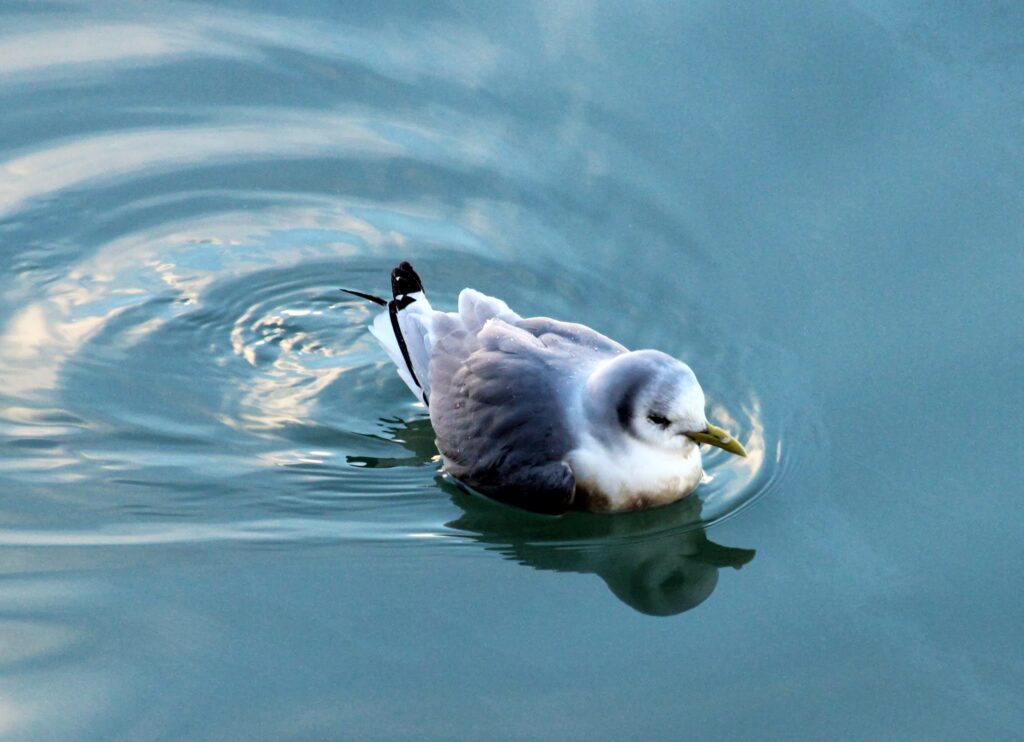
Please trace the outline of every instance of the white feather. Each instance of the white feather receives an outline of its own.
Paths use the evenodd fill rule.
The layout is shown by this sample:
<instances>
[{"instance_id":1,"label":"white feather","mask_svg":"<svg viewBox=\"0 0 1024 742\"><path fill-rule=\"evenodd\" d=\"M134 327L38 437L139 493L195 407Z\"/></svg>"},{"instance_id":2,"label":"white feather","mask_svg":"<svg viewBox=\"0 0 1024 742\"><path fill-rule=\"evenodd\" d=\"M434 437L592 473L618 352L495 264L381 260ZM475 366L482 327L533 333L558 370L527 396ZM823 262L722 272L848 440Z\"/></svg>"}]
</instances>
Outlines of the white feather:
<instances>
[{"instance_id":1,"label":"white feather","mask_svg":"<svg viewBox=\"0 0 1024 742\"><path fill-rule=\"evenodd\" d=\"M569 453L568 460L578 484L601 499L601 510L614 511L661 505L676 501L696 488L703 475L701 452L696 444L688 441L682 450L666 450L635 439L626 439L613 446L606 446L590 435L585 435L578 447Z\"/></svg>"},{"instance_id":2,"label":"white feather","mask_svg":"<svg viewBox=\"0 0 1024 742\"><path fill-rule=\"evenodd\" d=\"M400 377L421 402L425 402L424 391L429 397L429 362L433 343L429 330L432 325L434 315L441 314L433 310L422 291L408 295L415 300L398 313L398 324L403 336L416 379L415 381L406 364L392 326L389 309L385 309L376 316L369 328L370 333L377 339L395 365Z\"/></svg>"}]
</instances>

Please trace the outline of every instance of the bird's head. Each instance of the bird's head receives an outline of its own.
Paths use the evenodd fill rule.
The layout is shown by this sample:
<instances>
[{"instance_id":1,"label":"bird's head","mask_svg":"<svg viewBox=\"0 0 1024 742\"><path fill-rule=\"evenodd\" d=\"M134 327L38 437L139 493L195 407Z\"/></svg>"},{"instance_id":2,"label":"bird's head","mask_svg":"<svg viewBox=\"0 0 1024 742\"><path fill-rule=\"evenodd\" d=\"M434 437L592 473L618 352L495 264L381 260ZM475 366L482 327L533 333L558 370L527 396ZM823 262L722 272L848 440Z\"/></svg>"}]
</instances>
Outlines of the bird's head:
<instances>
[{"instance_id":1,"label":"bird's head","mask_svg":"<svg viewBox=\"0 0 1024 742\"><path fill-rule=\"evenodd\" d=\"M700 443L707 443L737 455L746 456L744 447L726 431L708 422L706 417L704 392L690 366L664 353L652 349L622 353L601 365L589 378L586 387L584 405L587 417L601 425L591 427L623 434L659 448L687 452Z\"/></svg>"}]
</instances>

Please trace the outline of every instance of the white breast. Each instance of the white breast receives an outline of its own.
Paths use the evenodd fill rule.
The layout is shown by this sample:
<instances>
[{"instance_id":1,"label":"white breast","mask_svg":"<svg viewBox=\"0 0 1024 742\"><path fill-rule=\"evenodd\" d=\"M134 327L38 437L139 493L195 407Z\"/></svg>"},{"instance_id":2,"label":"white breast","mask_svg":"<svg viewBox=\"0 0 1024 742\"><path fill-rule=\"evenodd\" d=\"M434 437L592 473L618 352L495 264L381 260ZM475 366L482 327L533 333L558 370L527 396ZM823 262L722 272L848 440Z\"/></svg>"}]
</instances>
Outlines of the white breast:
<instances>
[{"instance_id":1,"label":"white breast","mask_svg":"<svg viewBox=\"0 0 1024 742\"><path fill-rule=\"evenodd\" d=\"M689 445L680 451L666 451L633 439L613 447L607 447L588 435L577 448L570 452L567 460L574 474L578 486L589 494L587 509L605 511L628 510L667 504L681 498L697 487L703 474L700 450L696 444Z\"/></svg>"}]
</instances>

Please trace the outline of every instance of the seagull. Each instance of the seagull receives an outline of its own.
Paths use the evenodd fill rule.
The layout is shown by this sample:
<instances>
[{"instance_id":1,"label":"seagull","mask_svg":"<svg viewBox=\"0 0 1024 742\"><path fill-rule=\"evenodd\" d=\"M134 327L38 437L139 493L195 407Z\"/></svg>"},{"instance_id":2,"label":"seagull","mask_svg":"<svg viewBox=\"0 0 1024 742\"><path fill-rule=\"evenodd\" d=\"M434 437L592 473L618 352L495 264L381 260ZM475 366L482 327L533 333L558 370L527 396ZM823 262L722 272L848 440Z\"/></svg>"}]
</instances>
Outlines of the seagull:
<instances>
[{"instance_id":1,"label":"seagull","mask_svg":"<svg viewBox=\"0 0 1024 742\"><path fill-rule=\"evenodd\" d=\"M368 328L398 369L398 375L428 410L445 472L464 487L502 503L538 513L556 515L575 510L610 513L648 508L675 502L694 490L703 477L700 443L715 446L736 455L747 456L741 442L705 418L705 395L691 367L659 350L631 350L586 326L543 317L523 318L502 301L466 287L459 294L457 312L434 311L427 299L420 278L409 262L403 260L391 273L392 299L348 289L341 290L383 307Z\"/></svg>"}]
</instances>

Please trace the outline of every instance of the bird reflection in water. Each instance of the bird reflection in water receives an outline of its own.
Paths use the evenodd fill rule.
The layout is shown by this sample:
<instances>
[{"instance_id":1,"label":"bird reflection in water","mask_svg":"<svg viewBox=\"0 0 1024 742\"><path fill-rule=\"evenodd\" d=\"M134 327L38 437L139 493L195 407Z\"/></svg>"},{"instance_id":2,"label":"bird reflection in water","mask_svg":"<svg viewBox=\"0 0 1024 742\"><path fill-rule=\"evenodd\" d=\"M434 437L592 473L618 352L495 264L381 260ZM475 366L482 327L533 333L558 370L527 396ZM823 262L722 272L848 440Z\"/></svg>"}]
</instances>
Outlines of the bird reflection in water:
<instances>
[{"instance_id":1,"label":"bird reflection in water","mask_svg":"<svg viewBox=\"0 0 1024 742\"><path fill-rule=\"evenodd\" d=\"M723 546L710 541L699 524L701 502L693 495L663 508L614 515L571 513L555 518L524 514L467 493L446 479L443 486L466 513L446 526L460 531L511 559L536 569L599 575L617 598L641 613L657 616L675 615L696 607L709 597L718 583L718 570L723 567L739 568L753 560L755 550Z\"/></svg>"},{"instance_id":2,"label":"bird reflection in water","mask_svg":"<svg viewBox=\"0 0 1024 742\"><path fill-rule=\"evenodd\" d=\"M755 550L723 546L709 540L700 522L702 502L693 495L665 507L612 515L573 512L559 517L539 516L502 505L466 491L452 480L439 474L438 484L464 513L445 525L516 562L539 570L598 575L616 597L640 613L656 616L678 615L703 603L717 587L719 570L724 567L738 569L755 558ZM350 456L350 462L373 468L424 465L437 457L429 420L424 418L411 421L385 420L390 440L401 443L409 452L409 456L390 458Z\"/></svg>"}]
</instances>

